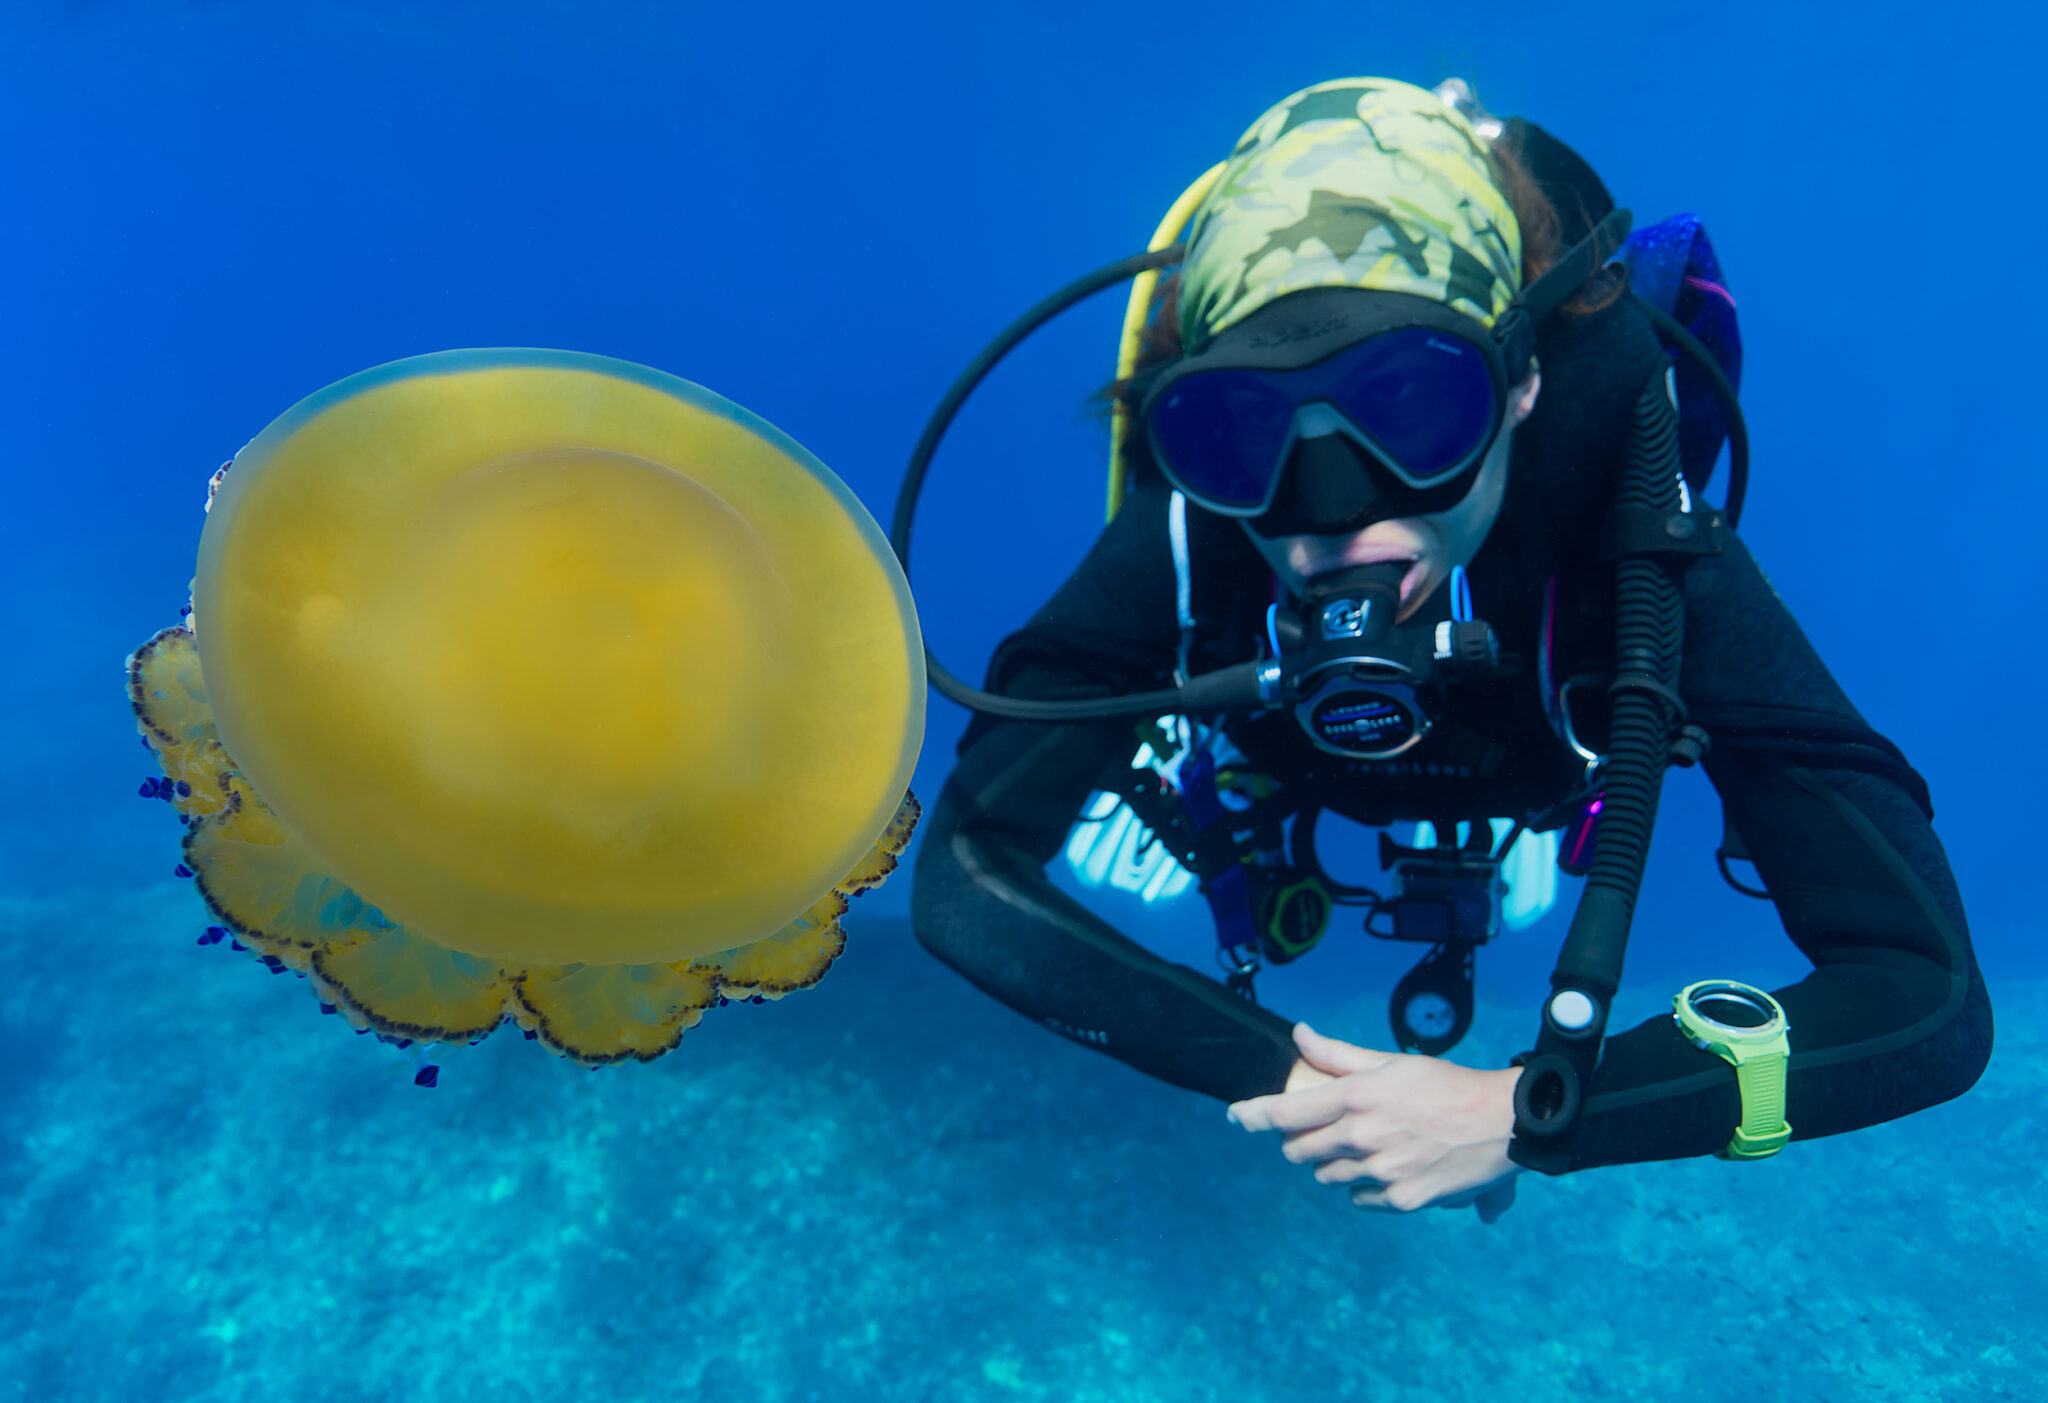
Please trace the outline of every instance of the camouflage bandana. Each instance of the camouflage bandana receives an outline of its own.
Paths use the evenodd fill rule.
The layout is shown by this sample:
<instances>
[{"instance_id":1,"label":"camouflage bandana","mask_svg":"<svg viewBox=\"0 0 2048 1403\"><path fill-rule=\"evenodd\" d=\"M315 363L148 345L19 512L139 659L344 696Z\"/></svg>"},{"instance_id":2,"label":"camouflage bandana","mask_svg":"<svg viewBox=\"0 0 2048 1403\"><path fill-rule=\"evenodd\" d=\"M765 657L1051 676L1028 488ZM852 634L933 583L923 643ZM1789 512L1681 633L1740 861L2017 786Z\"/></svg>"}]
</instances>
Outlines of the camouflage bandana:
<instances>
[{"instance_id":1,"label":"camouflage bandana","mask_svg":"<svg viewBox=\"0 0 2048 1403\"><path fill-rule=\"evenodd\" d=\"M1384 78L1343 78L1311 86L1268 111L1245 133L1191 224L1179 303L1183 346L1193 354L1218 333L1287 293L1318 287L1352 287L1422 295L1465 312L1490 327L1520 289L1521 246L1517 221L1495 182L1489 149L1462 114L1426 89Z\"/></svg>"}]
</instances>

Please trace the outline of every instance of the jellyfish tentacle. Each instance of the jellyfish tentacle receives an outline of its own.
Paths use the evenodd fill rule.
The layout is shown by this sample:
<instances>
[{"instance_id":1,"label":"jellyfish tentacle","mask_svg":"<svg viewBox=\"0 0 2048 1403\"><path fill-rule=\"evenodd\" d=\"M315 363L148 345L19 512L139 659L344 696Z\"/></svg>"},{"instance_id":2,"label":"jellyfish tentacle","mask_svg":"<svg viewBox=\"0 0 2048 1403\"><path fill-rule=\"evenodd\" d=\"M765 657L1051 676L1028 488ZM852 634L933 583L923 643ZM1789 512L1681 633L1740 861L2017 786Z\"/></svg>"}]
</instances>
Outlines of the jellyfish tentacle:
<instances>
[{"instance_id":1,"label":"jellyfish tentacle","mask_svg":"<svg viewBox=\"0 0 2048 1403\"><path fill-rule=\"evenodd\" d=\"M364 932L317 948L310 957L317 993L359 1017L382 1034L425 1042L461 1044L478 1042L502 1023L514 1006L515 976L498 963L478 960L392 925L380 932Z\"/></svg>"},{"instance_id":2,"label":"jellyfish tentacle","mask_svg":"<svg viewBox=\"0 0 2048 1403\"><path fill-rule=\"evenodd\" d=\"M845 934L839 919L848 911L848 898L834 889L777 935L707 957L721 971L721 994L732 1000L760 996L771 1000L817 983L845 948Z\"/></svg>"},{"instance_id":3,"label":"jellyfish tentacle","mask_svg":"<svg viewBox=\"0 0 2048 1403\"><path fill-rule=\"evenodd\" d=\"M907 791L901 803L872 850L837 886L837 890L849 896L857 896L878 885L894 871L921 815L921 807L913 792Z\"/></svg>"},{"instance_id":4,"label":"jellyfish tentacle","mask_svg":"<svg viewBox=\"0 0 2048 1403\"><path fill-rule=\"evenodd\" d=\"M161 630L128 659L129 695L139 729L172 786L170 798L177 812L193 820L219 811L227 802L226 777L232 766L214 731L210 704L206 698L192 630L182 625Z\"/></svg>"},{"instance_id":5,"label":"jellyfish tentacle","mask_svg":"<svg viewBox=\"0 0 2048 1403\"><path fill-rule=\"evenodd\" d=\"M673 1048L719 999L718 971L700 961L664 965L570 965L527 970L513 980L513 1018L547 1048L587 1067L629 1060L651 1061Z\"/></svg>"}]
</instances>

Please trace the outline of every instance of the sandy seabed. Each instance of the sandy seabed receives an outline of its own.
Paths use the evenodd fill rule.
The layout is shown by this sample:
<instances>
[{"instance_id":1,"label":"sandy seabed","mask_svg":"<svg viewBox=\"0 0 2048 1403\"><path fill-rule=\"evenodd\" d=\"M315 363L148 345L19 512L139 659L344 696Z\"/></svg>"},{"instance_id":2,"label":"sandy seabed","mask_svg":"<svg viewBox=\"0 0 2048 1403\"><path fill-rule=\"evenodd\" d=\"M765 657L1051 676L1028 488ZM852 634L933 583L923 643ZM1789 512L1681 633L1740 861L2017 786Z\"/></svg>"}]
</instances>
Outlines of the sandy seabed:
<instances>
[{"instance_id":1,"label":"sandy seabed","mask_svg":"<svg viewBox=\"0 0 2048 1403\"><path fill-rule=\"evenodd\" d=\"M1658 1398L1812 1400L2048 1397L2040 1172L2048 987L2000 984L1998 1055L1972 1095L1903 1122L1792 1149L1766 1165L1682 1162L1523 1182L1517 1208L1491 1229L1468 1213L1363 1215L1200 1098L1152 1083L1025 1023L931 961L898 917L856 910L850 954L820 987L773 1006L718 1010L661 1063L582 1072L504 1030L476 1048L446 1050L439 1087L418 1089L402 1056L320 1014L302 982L193 939L206 921L187 885L71 903L0 904L11 977L0 993L0 1400L606 1400L1116 1400L1120 1403L1363 1398L1400 1403ZM1472 1057L1495 1061L1525 1018L1483 1011Z\"/></svg>"}]
</instances>

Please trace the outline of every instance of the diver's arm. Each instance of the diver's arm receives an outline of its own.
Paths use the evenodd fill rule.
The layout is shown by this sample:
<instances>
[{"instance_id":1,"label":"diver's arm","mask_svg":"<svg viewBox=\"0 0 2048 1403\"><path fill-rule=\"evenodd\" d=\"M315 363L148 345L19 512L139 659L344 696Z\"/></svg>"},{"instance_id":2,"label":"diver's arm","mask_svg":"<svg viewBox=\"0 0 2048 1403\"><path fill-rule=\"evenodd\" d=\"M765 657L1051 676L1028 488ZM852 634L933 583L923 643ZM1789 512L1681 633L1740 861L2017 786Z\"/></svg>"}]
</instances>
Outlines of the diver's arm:
<instances>
[{"instance_id":1,"label":"diver's arm","mask_svg":"<svg viewBox=\"0 0 2048 1403\"><path fill-rule=\"evenodd\" d=\"M1899 781L1875 774L1798 762L1786 752L1723 746L1709 753L1705 766L1792 939L1816 967L1810 977L1775 992L1791 1028L1786 1117L1797 1139L1840 1133L1908 1114L1961 1094L1974 1084L1989 1058L1993 1021L1952 874L1930 822ZM1805 722L1862 723L1738 540L1726 556L1693 565L1687 580L1686 696L1707 724L1719 708L1779 715L1789 731ZM1733 1068L1688 1043L1668 1015L1607 1039L1578 1133L1572 1167L1705 1155L1725 1146L1741 1116ZM1715 968L1705 951L1699 977L1742 977L1742 970Z\"/></svg>"},{"instance_id":2,"label":"diver's arm","mask_svg":"<svg viewBox=\"0 0 2048 1403\"><path fill-rule=\"evenodd\" d=\"M1044 873L1096 779L1133 744L1127 724L1051 727L1009 722L987 730L962 758L926 822L913 887L913 919L920 942L981 989L1030 1019L1164 1081L1228 1101L1267 1092L1285 1083L1297 1059L1289 1022L1230 993L1219 982L1151 954L1054 887Z\"/></svg>"},{"instance_id":3,"label":"diver's arm","mask_svg":"<svg viewBox=\"0 0 2048 1403\"><path fill-rule=\"evenodd\" d=\"M1137 742L1129 721L1061 727L983 718L969 727L957 766L924 824L913 887L913 919L919 940L978 987L1034 1021L1169 1083L1230 1100L1276 1089L1297 1062L1288 1022L1237 997L1212 978L1157 958L1051 885L1043 868L1057 857L1075 816L1110 767L1127 761ZM1020 697L1095 696L1164 686L1175 664L1178 635L1175 574L1169 546L1169 493L1141 480L1078 568L1024 629L1004 642L989 666L990 689ZM1188 521L1198 557L1211 562L1233 549L1249 554L1234 521Z\"/></svg>"}]
</instances>

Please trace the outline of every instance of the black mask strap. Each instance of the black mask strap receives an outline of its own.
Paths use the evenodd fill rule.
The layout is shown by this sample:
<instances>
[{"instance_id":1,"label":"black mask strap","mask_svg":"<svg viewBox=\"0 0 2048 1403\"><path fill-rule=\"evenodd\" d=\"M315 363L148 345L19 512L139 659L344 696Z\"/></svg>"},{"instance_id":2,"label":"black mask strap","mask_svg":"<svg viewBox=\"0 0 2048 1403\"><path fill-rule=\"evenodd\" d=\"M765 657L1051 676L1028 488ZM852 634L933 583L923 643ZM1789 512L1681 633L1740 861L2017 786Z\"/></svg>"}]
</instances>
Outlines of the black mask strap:
<instances>
[{"instance_id":1,"label":"black mask strap","mask_svg":"<svg viewBox=\"0 0 2048 1403\"><path fill-rule=\"evenodd\" d=\"M1631 211L1616 208L1598 223L1590 234L1569 249L1558 262L1516 297L1495 324L1494 335L1501 346L1512 386L1526 379L1535 355L1535 328L1578 292L1624 244L1632 224Z\"/></svg>"}]
</instances>

